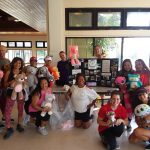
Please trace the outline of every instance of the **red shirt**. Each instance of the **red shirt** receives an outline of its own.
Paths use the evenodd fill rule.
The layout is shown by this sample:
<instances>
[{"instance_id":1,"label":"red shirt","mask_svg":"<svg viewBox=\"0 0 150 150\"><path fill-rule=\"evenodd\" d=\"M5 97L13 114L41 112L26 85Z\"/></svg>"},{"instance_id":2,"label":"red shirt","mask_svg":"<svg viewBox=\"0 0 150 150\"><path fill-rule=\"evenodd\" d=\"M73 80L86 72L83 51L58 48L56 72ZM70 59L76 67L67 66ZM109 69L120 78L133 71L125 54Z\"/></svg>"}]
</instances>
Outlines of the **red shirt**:
<instances>
[{"instance_id":1,"label":"red shirt","mask_svg":"<svg viewBox=\"0 0 150 150\"><path fill-rule=\"evenodd\" d=\"M115 114L115 118L118 119L126 119L127 118L127 114L126 110L121 104L119 105L118 106L116 110L112 110L111 106L110 107L110 103L107 104L102 106L100 110L99 109L98 117L103 118L103 121L107 121L108 119L107 114L108 112L112 112L113 111ZM98 130L100 133L107 129L108 128L110 127L108 126L103 126L99 125Z\"/></svg>"}]
</instances>

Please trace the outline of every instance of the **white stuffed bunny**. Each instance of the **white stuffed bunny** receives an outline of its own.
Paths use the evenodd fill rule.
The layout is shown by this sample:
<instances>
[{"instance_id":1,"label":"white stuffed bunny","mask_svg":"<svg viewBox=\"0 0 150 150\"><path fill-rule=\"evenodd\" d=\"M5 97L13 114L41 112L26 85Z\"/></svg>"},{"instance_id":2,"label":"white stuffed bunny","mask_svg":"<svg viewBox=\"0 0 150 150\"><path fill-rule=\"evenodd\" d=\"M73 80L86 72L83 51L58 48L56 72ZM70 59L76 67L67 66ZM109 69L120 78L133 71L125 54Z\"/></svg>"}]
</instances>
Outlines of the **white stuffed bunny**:
<instances>
[{"instance_id":1,"label":"white stuffed bunny","mask_svg":"<svg viewBox=\"0 0 150 150\"><path fill-rule=\"evenodd\" d=\"M115 116L115 112L111 111L110 110L107 114L108 119L111 121L111 126L114 126L114 124L116 120Z\"/></svg>"},{"instance_id":2,"label":"white stuffed bunny","mask_svg":"<svg viewBox=\"0 0 150 150\"><path fill-rule=\"evenodd\" d=\"M41 107L45 108L46 107L50 108L50 111L48 113L49 115L53 115L51 114L53 113L51 109L52 107L52 103L54 99L55 101L55 95L50 93L46 93L44 102L43 102ZM41 112L41 116L44 117L46 114L46 112Z\"/></svg>"}]
</instances>

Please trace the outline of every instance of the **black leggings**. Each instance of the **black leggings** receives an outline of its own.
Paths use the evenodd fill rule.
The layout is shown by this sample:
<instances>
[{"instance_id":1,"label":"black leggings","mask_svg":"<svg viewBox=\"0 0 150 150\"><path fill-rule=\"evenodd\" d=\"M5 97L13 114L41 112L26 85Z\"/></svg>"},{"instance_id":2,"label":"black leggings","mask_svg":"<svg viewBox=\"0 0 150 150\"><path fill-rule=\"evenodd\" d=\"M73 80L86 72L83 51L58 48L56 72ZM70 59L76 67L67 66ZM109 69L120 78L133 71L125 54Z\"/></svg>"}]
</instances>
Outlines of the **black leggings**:
<instances>
[{"instance_id":1,"label":"black leggings","mask_svg":"<svg viewBox=\"0 0 150 150\"><path fill-rule=\"evenodd\" d=\"M111 127L105 130L104 132L100 133L100 135L103 141L108 145L109 149L110 150L112 150L116 148L117 141L116 143L116 137L120 137L124 131L124 127L123 122L121 125L117 126Z\"/></svg>"},{"instance_id":2,"label":"black leggings","mask_svg":"<svg viewBox=\"0 0 150 150\"><path fill-rule=\"evenodd\" d=\"M30 116L34 118L36 118L36 120L35 124L37 127L41 126L41 121L48 121L50 117L50 116L47 112L46 114L43 118L41 115L41 111L37 111L39 112L30 112Z\"/></svg>"}]
</instances>

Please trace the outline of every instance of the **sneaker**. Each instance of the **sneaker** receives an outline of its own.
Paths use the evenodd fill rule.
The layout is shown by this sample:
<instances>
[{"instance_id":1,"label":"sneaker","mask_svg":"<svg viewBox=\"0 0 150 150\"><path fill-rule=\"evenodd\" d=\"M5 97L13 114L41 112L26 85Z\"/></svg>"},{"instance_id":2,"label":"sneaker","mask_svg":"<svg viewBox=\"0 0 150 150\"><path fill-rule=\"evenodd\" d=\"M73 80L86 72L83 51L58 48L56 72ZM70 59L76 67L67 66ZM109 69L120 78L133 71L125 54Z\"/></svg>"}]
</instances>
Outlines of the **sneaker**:
<instances>
[{"instance_id":1,"label":"sneaker","mask_svg":"<svg viewBox=\"0 0 150 150\"><path fill-rule=\"evenodd\" d=\"M23 123L25 125L29 124L27 123L30 122L30 115L26 115L24 118Z\"/></svg>"},{"instance_id":2,"label":"sneaker","mask_svg":"<svg viewBox=\"0 0 150 150\"><path fill-rule=\"evenodd\" d=\"M48 132L46 128L44 127L39 127L38 130L40 134L44 135L48 135Z\"/></svg>"},{"instance_id":3,"label":"sneaker","mask_svg":"<svg viewBox=\"0 0 150 150\"><path fill-rule=\"evenodd\" d=\"M145 145L145 150L150 150L150 144L146 146Z\"/></svg>"},{"instance_id":4,"label":"sneaker","mask_svg":"<svg viewBox=\"0 0 150 150\"><path fill-rule=\"evenodd\" d=\"M10 138L13 134L14 132L13 128L7 128L7 130L4 136L2 137L5 139L6 139Z\"/></svg>"},{"instance_id":5,"label":"sneaker","mask_svg":"<svg viewBox=\"0 0 150 150\"><path fill-rule=\"evenodd\" d=\"M19 132L24 132L24 129L21 124L17 124L16 130Z\"/></svg>"},{"instance_id":6,"label":"sneaker","mask_svg":"<svg viewBox=\"0 0 150 150\"><path fill-rule=\"evenodd\" d=\"M119 144L117 142L115 150L119 150L120 148Z\"/></svg>"}]
</instances>

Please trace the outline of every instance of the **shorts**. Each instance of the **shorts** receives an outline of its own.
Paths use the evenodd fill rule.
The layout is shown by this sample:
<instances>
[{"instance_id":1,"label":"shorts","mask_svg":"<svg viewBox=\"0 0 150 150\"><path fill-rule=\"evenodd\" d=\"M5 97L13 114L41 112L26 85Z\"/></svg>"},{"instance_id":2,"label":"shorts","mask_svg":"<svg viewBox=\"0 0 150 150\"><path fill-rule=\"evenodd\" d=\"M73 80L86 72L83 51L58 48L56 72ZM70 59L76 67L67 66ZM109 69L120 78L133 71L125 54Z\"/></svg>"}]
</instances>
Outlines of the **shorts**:
<instances>
[{"instance_id":1,"label":"shorts","mask_svg":"<svg viewBox=\"0 0 150 150\"><path fill-rule=\"evenodd\" d=\"M75 111L75 120L82 120L84 122L88 122L91 118L90 114L90 110L89 108L86 112L80 113L79 113Z\"/></svg>"}]
</instances>

